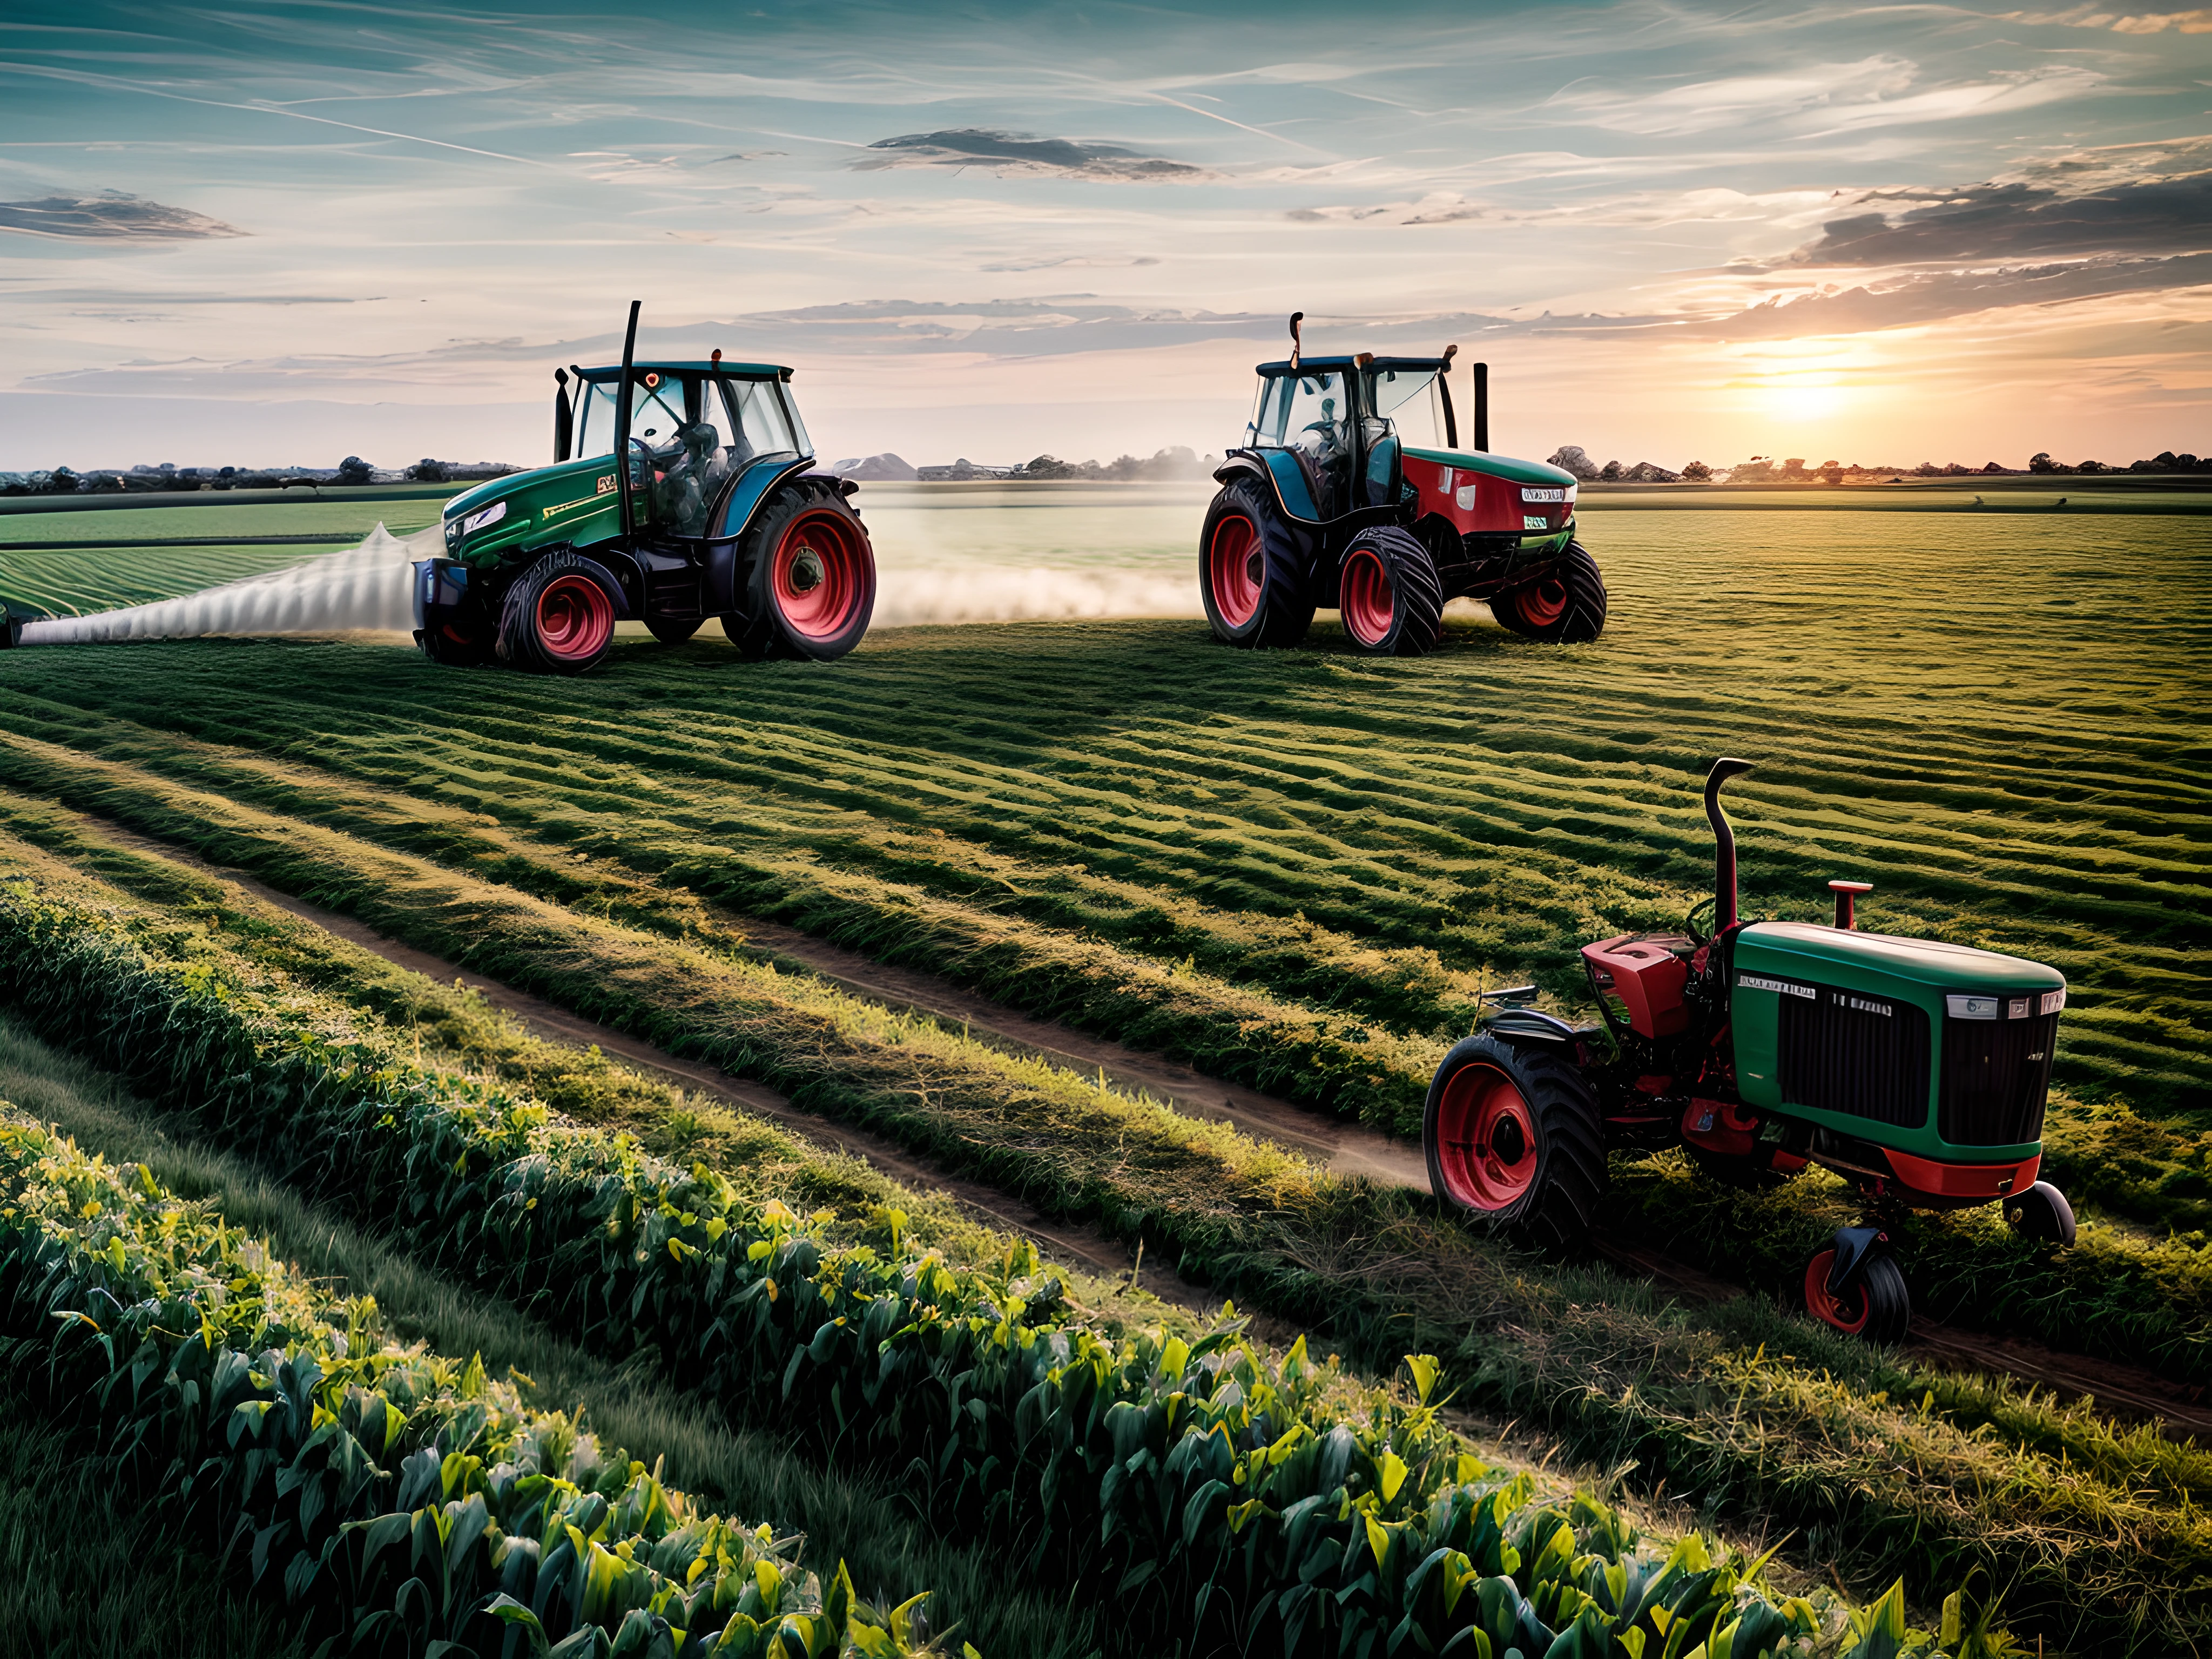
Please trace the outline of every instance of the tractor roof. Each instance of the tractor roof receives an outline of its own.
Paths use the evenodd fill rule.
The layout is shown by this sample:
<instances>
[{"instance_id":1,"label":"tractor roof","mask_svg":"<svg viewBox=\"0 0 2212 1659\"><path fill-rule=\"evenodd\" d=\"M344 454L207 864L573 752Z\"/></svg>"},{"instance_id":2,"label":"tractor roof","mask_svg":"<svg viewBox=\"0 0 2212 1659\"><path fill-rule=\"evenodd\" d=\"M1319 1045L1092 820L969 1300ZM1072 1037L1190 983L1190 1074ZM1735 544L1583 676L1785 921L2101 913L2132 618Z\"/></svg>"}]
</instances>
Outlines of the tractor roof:
<instances>
[{"instance_id":1,"label":"tractor roof","mask_svg":"<svg viewBox=\"0 0 2212 1659\"><path fill-rule=\"evenodd\" d=\"M774 364L738 362L725 360L719 365L720 374L730 378L752 380L789 379L793 370L787 367ZM716 371L716 364L708 361L668 361L665 362L633 362L633 374L653 372L667 374L711 374ZM622 371L619 364L577 370L586 382L611 382L618 380Z\"/></svg>"},{"instance_id":2,"label":"tractor roof","mask_svg":"<svg viewBox=\"0 0 2212 1659\"><path fill-rule=\"evenodd\" d=\"M1364 366L1355 356L1304 356L1296 366L1297 372L1348 373L1363 368L1384 370L1443 370L1448 361L1441 357L1372 356ZM1287 359L1256 365L1256 372L1262 376L1281 376L1293 373L1293 366Z\"/></svg>"}]
</instances>

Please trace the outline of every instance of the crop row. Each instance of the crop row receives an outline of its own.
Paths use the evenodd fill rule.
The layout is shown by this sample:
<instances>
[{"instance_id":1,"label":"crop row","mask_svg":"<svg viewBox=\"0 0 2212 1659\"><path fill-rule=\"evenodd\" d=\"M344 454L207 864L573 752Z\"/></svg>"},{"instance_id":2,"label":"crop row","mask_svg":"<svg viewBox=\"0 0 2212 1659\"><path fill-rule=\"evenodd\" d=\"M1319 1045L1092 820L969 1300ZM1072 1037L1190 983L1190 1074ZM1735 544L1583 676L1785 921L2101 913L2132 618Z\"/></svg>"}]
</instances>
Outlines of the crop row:
<instances>
[{"instance_id":1,"label":"crop row","mask_svg":"<svg viewBox=\"0 0 2212 1659\"><path fill-rule=\"evenodd\" d=\"M25 741L0 751L0 769L33 789L71 790L88 799L82 763L35 742L41 737L114 760L126 775L155 773L297 821L320 823L657 933L742 944L744 927L718 906L787 922L889 961L924 966L1024 1010L1171 1054L1219 1075L1415 1136L1428 1079L1446 1042L1475 1020L1475 976L1444 968L1431 951L1390 951L1334 937L1304 919L1224 918L1191 902L1161 898L1146 911L1160 927L1221 923L1210 945L1179 962L1100 935L1113 931L1095 911L1063 918L1067 928L1020 916L1024 894L1054 890L1064 876L979 851L963 879L990 890L980 907L903 880L913 862L945 857L943 837L900 831L890 877L850 867L857 836L817 854L790 842L772 807L740 837L717 840L718 826L640 816L629 778L553 784L424 755L374 782L215 743L161 738L44 706L24 710ZM2212 1228L2212 1138L2179 1132L2117 1105L2091 1105L2059 1095L2053 1101L2047 1156L2051 1177L2115 1212L2158 1226ZM1239 961L1267 975L1276 961L1298 996L1233 981L1227 969ZM1654 912L1572 918L1590 933L1662 919ZM1124 907L1134 910L1142 895L1124 886Z\"/></svg>"},{"instance_id":2,"label":"crop row","mask_svg":"<svg viewBox=\"0 0 2212 1659\"><path fill-rule=\"evenodd\" d=\"M2204 793L2185 764L2185 714L2134 665L2143 641L2075 617L2063 652L1978 626L1971 665L1949 644L1900 664L1895 640L1837 639L1837 611L1761 592L1756 625L1732 629L1723 675L1698 675L1715 644L1650 614L1608 649L1606 696L1555 653L1473 647L1413 665L1373 665L1314 652L1243 659L1158 627L994 631L985 649L973 635L888 634L839 675L750 674L741 704L708 653L633 654L601 685L551 688L482 676L440 678L432 714L414 664L362 654L333 676L299 650L257 655L251 699L219 651L166 660L158 714L90 664L64 663L21 684L22 712L92 726L111 714L162 738L187 736L317 763L415 803L466 806L626 859L690 865L742 908L805 901L808 864L885 889L873 920L855 909L843 925L895 936L909 896L969 913L971 935L1012 920L1322 1008L1385 1033L1432 1038L1462 1026L1474 978L1534 974L1571 994L1573 944L1604 931L1675 921L1711 869L1695 780L1712 752L1742 750L1765 763L1742 796L1747 893L1756 910L1809 915L1839 871L1876 880L1876 922L2050 956L2077 988L2062 1047L2067 1077L2164 1112L2201 1096L2210 1074L2189 1028L2203 1006L2189 968L2205 871L2185 827ZM1941 587L1929 567L1890 556L1850 577ZM2073 605L2080 589L2008 568L1988 572L1996 592L2024 580ZM2115 688L2109 704L2072 695L2090 684ZM827 897L848 905L866 896L849 881ZM47 716L38 692L84 713ZM1762 661L1748 641L1789 642Z\"/></svg>"},{"instance_id":3,"label":"crop row","mask_svg":"<svg viewBox=\"0 0 2212 1659\"><path fill-rule=\"evenodd\" d=\"M10 1366L37 1376L53 1413L79 1426L105 1461L210 1546L246 1548L252 1587L281 1604L302 1632L371 1652L512 1651L514 1636L560 1659L696 1652L744 1659L922 1654L940 1650L914 1637L920 1595L884 1615L857 1601L842 1565L826 1588L798 1562L799 1540L705 1514L618 1449L605 1449L564 1416L529 1407L514 1382L487 1377L482 1366L384 1340L373 1300L340 1297L306 1279L204 1207L177 1200L140 1164L111 1165L9 1111L0 1113L0 1309Z\"/></svg>"},{"instance_id":4,"label":"crop row","mask_svg":"<svg viewBox=\"0 0 2212 1659\"><path fill-rule=\"evenodd\" d=\"M143 1038L156 1020L171 1051L252 1084L264 1105L254 1132L274 1157L315 1159L322 1186L345 1186L386 1212L409 1243L504 1284L541 1316L617 1350L656 1340L687 1382L718 1397L774 1402L793 1430L888 1466L914 1468L945 1522L1024 1542L1027 1571L1044 1570L1175 1610L1168 1637L1204 1649L1224 1639L1291 1651L1357 1650L1387 1635L1435 1652L1456 1636L1471 1653L1608 1654L1614 1635L1640 1629L1651 1649L1681 1655L1712 1638L1753 1654L1820 1629L1812 1602L1767 1600L1695 1537L1655 1553L1594 1500L1565 1516L1531 1501L1528 1480L1491 1478L1438 1424L1433 1361L1408 1360L1418 1399L1345 1421L1328 1410L1328 1370L1308 1363L1300 1342L1277 1365L1227 1328L1195 1345L1138 1335L1112 1345L1063 1317L1057 1282L1021 1257L995 1282L951 1270L932 1251L830 1248L785 1206L744 1205L703 1168L682 1175L622 1142L549 1122L543 1109L491 1091L456 1098L435 1078L240 1018L249 990L211 978L158 1012L133 979L148 964L50 909L27 918L29 942L62 945L66 977L107 992L111 1033ZM221 1085L203 1091L202 1118L224 1111Z\"/></svg>"},{"instance_id":5,"label":"crop row","mask_svg":"<svg viewBox=\"0 0 2212 1659\"><path fill-rule=\"evenodd\" d=\"M0 738L0 774L173 840L354 915L405 943L495 975L655 1041L769 1081L820 1110L869 1125L1064 1214L1179 1249L1185 1273L1227 1275L1223 1247L1249 1252L1275 1231L1284 1159L1239 1152L1237 1136L1115 1097L930 1026L891 1021L802 975L782 974L718 950L730 936L694 908L654 908L652 889L607 882L570 908L530 897L521 888L570 881L544 847L510 837L494 870L519 886L495 885L443 866L173 784L120 761L70 757L25 738ZM2147 1241L2092 1222L2074 1252L2037 1249L1978 1212L1912 1219L1905 1242L1920 1295L1931 1309L1955 1310L2069 1347L2102 1342L2185 1382L2212 1381L2212 1252L2199 1240ZM1647 1201L1622 1203L1613 1219L1709 1267L1787 1296L1820 1235L1856 1217L1814 1177L1755 1203L1657 1176L1636 1160L1615 1160L1624 1186ZM1297 1261L1339 1251L1338 1230L1366 1231L1341 1211L1332 1189L1274 1248ZM66 852L83 838L60 818L0 808L21 832ZM1334 1316L1345 1340L1361 1341L1339 1290L1279 1310L1296 1320ZM1406 1314L1371 1282L1358 1283L1357 1309L1376 1309L1373 1329ZM1376 1196L1383 1232L1407 1227L1426 1204ZM1230 1275L1219 1281L1264 1305L1289 1288ZM1466 1256L1463 1239L1423 1222L1442 1254ZM1243 1192L1243 1227L1223 1226L1224 1194ZM1143 1148L1141 1174L1127 1169L1132 1142ZM1243 1157L1253 1173L1240 1180L1227 1167ZM619 921L577 913L614 910ZM1682 1224L1702 1208L1705 1226Z\"/></svg>"},{"instance_id":6,"label":"crop row","mask_svg":"<svg viewBox=\"0 0 2212 1659\"><path fill-rule=\"evenodd\" d=\"M2194 1601L2207 1543L2179 1489L2203 1483L2192 1454L2146 1434L2118 1440L2080 1413L2063 1416L1995 1389L1894 1370L1873 1355L1741 1304L1720 1315L1738 1338L1772 1339L1758 1356L1689 1328L1630 1286L1497 1259L1372 1192L1304 1177L1279 1159L1256 1171L1249 1161L1218 1164L1214 1217L1153 1212L1171 1249L1208 1222L1225 1276L1274 1303L1381 1319L1384 1329L1443 1341L1451 1372L1489 1404L1544 1416L1593 1459L1631 1456L1720 1512L1760 1511L1812 1528L1814 1549L1902 1565L1937 1581L1978 1561L1996 1566L2042 1620L2127 1643L2195 1626ZM182 1008L206 1013L171 970L100 938L108 925L75 906L50 911L9 954L20 966L8 994L41 1024L110 1060L155 1069L164 1098L213 1089L201 1115L235 1139L303 1136L298 1149L268 1148L279 1165L320 1172L354 1201L444 1216L457 1201L410 1197L410 1183L471 1161L445 1143L412 1160L409 1179L379 1182L357 1133L322 1125L293 1051L272 1077L234 1055L204 1059L169 1026ZM623 1325L625 1279L598 1301L588 1287L548 1288L505 1243L487 1250L469 1233L463 1247L436 1242L440 1256L513 1275L534 1307ZM1250 1188L1256 1173L1268 1182L1251 1200L1335 1224L1329 1231L1278 1238L1218 1213L1220 1198ZM2082 1572L2077 1548L2122 1517L2139 1546ZM242 1020L251 965L234 957L219 978L232 1018ZM1855 1389L1818 1364L1782 1357L1783 1343L1864 1380ZM137 1041L127 1027L140 1016L166 1033L157 1044ZM2051 1437L2063 1459L2001 1443ZM656 1340L668 1336L665 1308L649 1323ZM327 1148L349 1146L342 1179Z\"/></svg>"}]
</instances>

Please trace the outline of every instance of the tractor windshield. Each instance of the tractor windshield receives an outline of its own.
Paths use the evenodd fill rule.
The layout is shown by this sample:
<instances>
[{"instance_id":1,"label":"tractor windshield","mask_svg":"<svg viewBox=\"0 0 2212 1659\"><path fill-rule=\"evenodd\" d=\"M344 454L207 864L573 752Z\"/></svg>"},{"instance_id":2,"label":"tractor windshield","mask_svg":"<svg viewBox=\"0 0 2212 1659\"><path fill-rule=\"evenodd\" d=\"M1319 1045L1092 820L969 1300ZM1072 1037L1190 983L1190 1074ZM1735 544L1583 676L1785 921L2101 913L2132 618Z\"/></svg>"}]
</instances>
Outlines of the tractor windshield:
<instances>
[{"instance_id":1,"label":"tractor windshield","mask_svg":"<svg viewBox=\"0 0 2212 1659\"><path fill-rule=\"evenodd\" d=\"M1370 371L1370 404L1374 415L1388 420L1403 446L1419 448L1445 447L1447 434L1437 372L1431 369L1376 369Z\"/></svg>"},{"instance_id":2,"label":"tractor windshield","mask_svg":"<svg viewBox=\"0 0 2212 1659\"><path fill-rule=\"evenodd\" d=\"M726 375L718 382L712 375L641 368L634 373L629 432L663 461L686 449L718 453L725 468L733 468L765 454L806 454L806 435L777 383ZM616 381L595 380L587 383L579 413L576 454L611 453L616 441Z\"/></svg>"},{"instance_id":3,"label":"tractor windshield","mask_svg":"<svg viewBox=\"0 0 2212 1659\"><path fill-rule=\"evenodd\" d=\"M1346 453L1349 410L1343 375L1334 373L1276 376L1263 380L1251 429L1254 447L1304 449L1316 462L1326 463Z\"/></svg>"}]
</instances>

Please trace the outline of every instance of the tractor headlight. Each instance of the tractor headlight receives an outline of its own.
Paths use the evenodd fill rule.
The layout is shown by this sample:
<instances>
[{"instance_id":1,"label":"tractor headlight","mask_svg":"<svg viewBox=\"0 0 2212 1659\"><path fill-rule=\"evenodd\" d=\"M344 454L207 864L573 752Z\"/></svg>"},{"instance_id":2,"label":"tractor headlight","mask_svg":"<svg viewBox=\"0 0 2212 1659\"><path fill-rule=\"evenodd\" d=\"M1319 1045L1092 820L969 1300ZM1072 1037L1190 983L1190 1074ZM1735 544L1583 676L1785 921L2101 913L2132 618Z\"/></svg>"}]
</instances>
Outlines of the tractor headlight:
<instances>
[{"instance_id":1,"label":"tractor headlight","mask_svg":"<svg viewBox=\"0 0 2212 1659\"><path fill-rule=\"evenodd\" d=\"M2066 1000L2066 990L2063 988L2044 994L2040 999L2039 1012L2042 1015L2052 1015L2063 1009Z\"/></svg>"},{"instance_id":2,"label":"tractor headlight","mask_svg":"<svg viewBox=\"0 0 2212 1659\"><path fill-rule=\"evenodd\" d=\"M507 501L502 500L469 515L462 520L460 530L464 537L501 521L507 514L508 505Z\"/></svg>"},{"instance_id":3,"label":"tractor headlight","mask_svg":"<svg viewBox=\"0 0 2212 1659\"><path fill-rule=\"evenodd\" d=\"M1990 996L1952 994L1946 997L1948 1014L1954 1018L1981 1020L1996 1020L2000 1013L2000 998Z\"/></svg>"}]
</instances>

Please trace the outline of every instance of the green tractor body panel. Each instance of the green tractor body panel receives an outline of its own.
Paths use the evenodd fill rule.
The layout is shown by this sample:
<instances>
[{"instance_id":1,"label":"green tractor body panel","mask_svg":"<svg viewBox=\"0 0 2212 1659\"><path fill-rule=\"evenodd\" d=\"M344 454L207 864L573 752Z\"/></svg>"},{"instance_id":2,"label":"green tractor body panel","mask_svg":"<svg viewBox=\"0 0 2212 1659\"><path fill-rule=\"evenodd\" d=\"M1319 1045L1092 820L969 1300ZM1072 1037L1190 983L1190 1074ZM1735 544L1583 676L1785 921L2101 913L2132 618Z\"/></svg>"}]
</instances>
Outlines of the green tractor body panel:
<instances>
[{"instance_id":1,"label":"green tractor body panel","mask_svg":"<svg viewBox=\"0 0 2212 1659\"><path fill-rule=\"evenodd\" d=\"M475 566L494 566L505 557L544 544L563 543L580 548L616 538L621 532L618 480L611 453L489 480L447 501L443 515L446 556Z\"/></svg>"},{"instance_id":2,"label":"green tractor body panel","mask_svg":"<svg viewBox=\"0 0 2212 1659\"><path fill-rule=\"evenodd\" d=\"M1514 483L1574 489L1579 482L1572 474L1546 463L1515 459L1486 452L1424 447L1407 447L1403 453L1409 461L1417 459L1470 471L1480 471Z\"/></svg>"},{"instance_id":3,"label":"green tractor body panel","mask_svg":"<svg viewBox=\"0 0 2212 1659\"><path fill-rule=\"evenodd\" d=\"M1934 1160L2001 1162L2036 1154L2065 979L2051 967L1986 950L1815 925L1759 921L1735 935L1729 1010L1739 1092L1745 1105L1784 1114L1888 1148Z\"/></svg>"}]
</instances>

